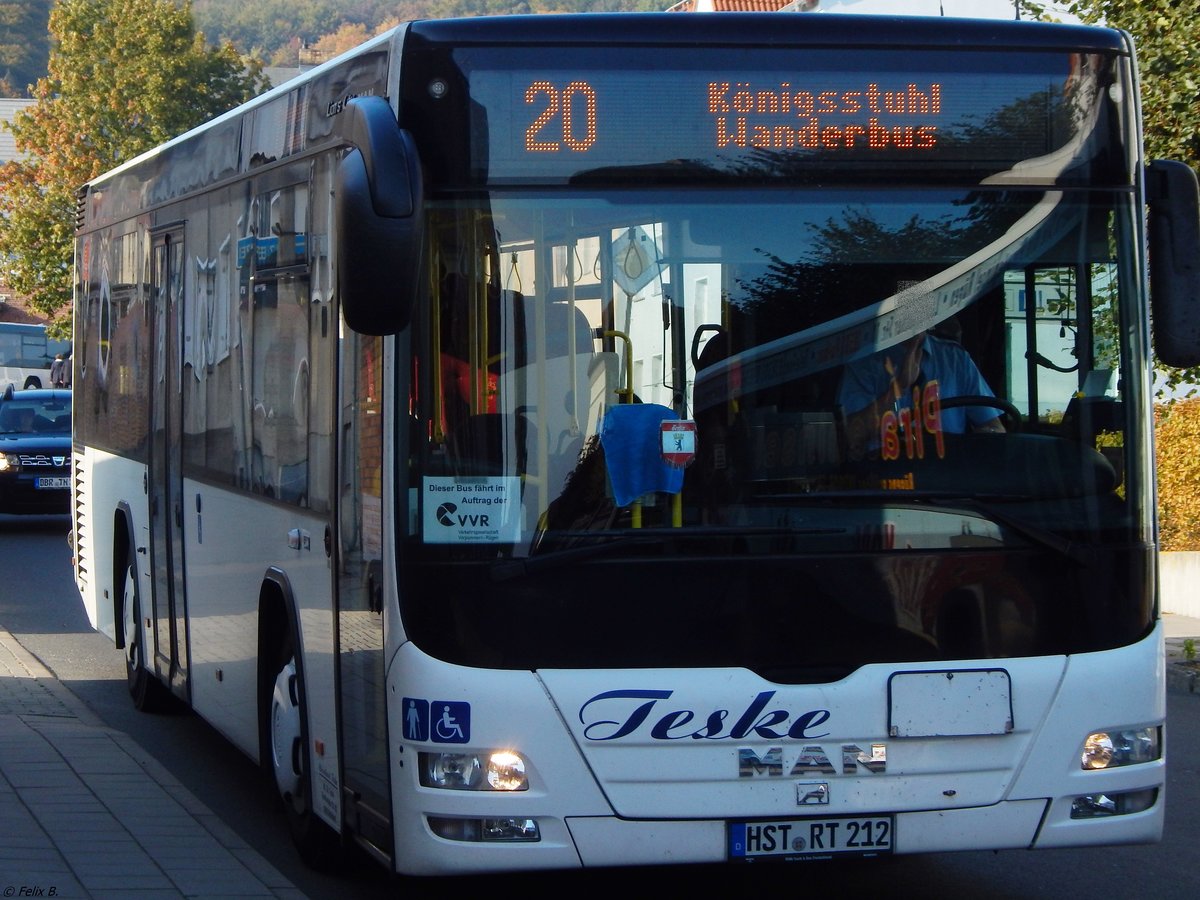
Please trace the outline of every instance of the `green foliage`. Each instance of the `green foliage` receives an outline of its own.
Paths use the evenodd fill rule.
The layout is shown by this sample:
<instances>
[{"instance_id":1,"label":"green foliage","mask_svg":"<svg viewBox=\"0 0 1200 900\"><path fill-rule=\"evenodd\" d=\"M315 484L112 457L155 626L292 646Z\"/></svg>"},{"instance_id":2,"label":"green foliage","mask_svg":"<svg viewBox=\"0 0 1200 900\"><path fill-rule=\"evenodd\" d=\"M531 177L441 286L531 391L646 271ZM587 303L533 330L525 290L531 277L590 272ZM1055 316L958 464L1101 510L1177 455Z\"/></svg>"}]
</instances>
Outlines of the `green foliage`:
<instances>
[{"instance_id":1,"label":"green foliage","mask_svg":"<svg viewBox=\"0 0 1200 900\"><path fill-rule=\"evenodd\" d=\"M1200 398L1155 407L1155 432L1158 481L1161 549L1171 551L1200 551L1200 455L1196 451L1200 433Z\"/></svg>"},{"instance_id":2,"label":"green foliage","mask_svg":"<svg viewBox=\"0 0 1200 900\"><path fill-rule=\"evenodd\" d=\"M58 0L48 20L51 45L47 76L36 83L33 104L10 124L18 150L27 156L0 169L0 257L6 261L7 282L14 291L29 295L32 306L48 316L63 316L72 295L70 268L76 191L91 178L254 96L265 86L257 64L245 61L230 44L211 49L194 27L188 7L179 8L172 0Z\"/></svg>"},{"instance_id":3,"label":"green foliage","mask_svg":"<svg viewBox=\"0 0 1200 900\"><path fill-rule=\"evenodd\" d=\"M1101 24L1128 31L1134 39L1140 72L1146 150L1148 159L1175 159L1200 169L1200 17L1194 0L1069 0L1063 8L1087 24ZM1180 370L1163 368L1164 383L1171 388L1200 382L1200 368ZM1051 7L1034 0L1021 0L1024 9L1043 19L1053 18Z\"/></svg>"},{"instance_id":4,"label":"green foliage","mask_svg":"<svg viewBox=\"0 0 1200 900\"><path fill-rule=\"evenodd\" d=\"M1146 147L1149 157L1182 160L1195 167L1200 163L1200 18L1193 0L1069 0L1064 9L1088 24L1100 24L1129 31L1136 45L1141 78ZM1048 8L1025 0L1024 7L1048 18Z\"/></svg>"}]
</instances>

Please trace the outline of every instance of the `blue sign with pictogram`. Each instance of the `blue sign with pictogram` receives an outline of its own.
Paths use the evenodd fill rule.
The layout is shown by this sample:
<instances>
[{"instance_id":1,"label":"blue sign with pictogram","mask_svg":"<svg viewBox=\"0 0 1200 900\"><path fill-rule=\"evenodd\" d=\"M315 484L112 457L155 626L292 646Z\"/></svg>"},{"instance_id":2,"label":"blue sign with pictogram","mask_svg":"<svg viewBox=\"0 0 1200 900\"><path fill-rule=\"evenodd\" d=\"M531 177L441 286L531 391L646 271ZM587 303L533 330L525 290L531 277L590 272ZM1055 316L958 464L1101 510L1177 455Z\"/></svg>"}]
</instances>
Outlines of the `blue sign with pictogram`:
<instances>
[{"instance_id":1,"label":"blue sign with pictogram","mask_svg":"<svg viewBox=\"0 0 1200 900\"><path fill-rule=\"evenodd\" d=\"M403 733L406 740L417 742L454 743L467 743L470 739L470 703L462 701L427 700L418 698L406 697L402 700L403 714Z\"/></svg>"}]
</instances>

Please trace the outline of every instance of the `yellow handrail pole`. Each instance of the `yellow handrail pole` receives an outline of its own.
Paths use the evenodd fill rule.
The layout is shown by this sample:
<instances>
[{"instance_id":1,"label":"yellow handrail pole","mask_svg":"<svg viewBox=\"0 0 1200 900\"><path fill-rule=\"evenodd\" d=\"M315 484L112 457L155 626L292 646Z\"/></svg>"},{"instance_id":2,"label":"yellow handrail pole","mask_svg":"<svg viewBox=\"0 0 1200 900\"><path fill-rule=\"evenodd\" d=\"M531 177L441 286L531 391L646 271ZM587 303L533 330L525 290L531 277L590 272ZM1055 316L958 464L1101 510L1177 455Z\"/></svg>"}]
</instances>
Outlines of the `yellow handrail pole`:
<instances>
[{"instance_id":1,"label":"yellow handrail pole","mask_svg":"<svg viewBox=\"0 0 1200 900\"><path fill-rule=\"evenodd\" d=\"M618 388L616 392L622 399L622 403L633 403L634 393L632 386L633 376L633 359L632 342L628 335L622 332L614 330L606 330L601 333L603 337L620 338L624 343L626 348L625 361L626 376L624 389Z\"/></svg>"}]
</instances>

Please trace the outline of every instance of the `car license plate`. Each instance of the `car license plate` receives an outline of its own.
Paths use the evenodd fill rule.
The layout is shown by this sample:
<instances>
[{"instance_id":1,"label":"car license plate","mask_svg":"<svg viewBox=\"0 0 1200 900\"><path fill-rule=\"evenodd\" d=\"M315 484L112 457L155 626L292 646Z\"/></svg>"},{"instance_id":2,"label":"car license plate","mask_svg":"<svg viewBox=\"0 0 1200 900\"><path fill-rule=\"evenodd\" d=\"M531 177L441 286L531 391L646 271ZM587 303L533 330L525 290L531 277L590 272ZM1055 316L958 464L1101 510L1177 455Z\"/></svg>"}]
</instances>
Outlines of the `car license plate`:
<instances>
[{"instance_id":1,"label":"car license plate","mask_svg":"<svg viewBox=\"0 0 1200 900\"><path fill-rule=\"evenodd\" d=\"M869 816L865 817L825 817L763 822L734 822L728 824L728 857L733 862L779 861L817 858L884 855L892 853L894 834L894 821L892 816Z\"/></svg>"},{"instance_id":2,"label":"car license plate","mask_svg":"<svg viewBox=\"0 0 1200 900\"><path fill-rule=\"evenodd\" d=\"M35 489L66 489L70 487L70 479L66 476L60 476L58 477L40 477L35 479Z\"/></svg>"}]
</instances>

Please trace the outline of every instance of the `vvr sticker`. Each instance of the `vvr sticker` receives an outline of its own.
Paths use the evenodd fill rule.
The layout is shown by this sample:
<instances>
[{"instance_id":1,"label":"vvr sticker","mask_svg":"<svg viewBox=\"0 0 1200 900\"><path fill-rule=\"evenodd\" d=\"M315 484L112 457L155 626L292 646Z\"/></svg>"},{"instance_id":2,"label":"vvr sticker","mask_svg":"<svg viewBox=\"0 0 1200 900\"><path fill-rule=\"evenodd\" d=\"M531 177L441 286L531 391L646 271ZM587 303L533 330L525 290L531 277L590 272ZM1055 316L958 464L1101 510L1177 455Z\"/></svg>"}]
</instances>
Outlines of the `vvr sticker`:
<instances>
[{"instance_id":1,"label":"vvr sticker","mask_svg":"<svg viewBox=\"0 0 1200 900\"><path fill-rule=\"evenodd\" d=\"M466 743L470 741L470 703L461 701L430 701L418 698L405 697L403 701L404 719L403 730L405 739L413 742Z\"/></svg>"}]
</instances>

